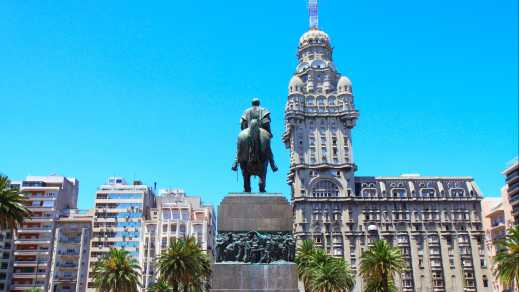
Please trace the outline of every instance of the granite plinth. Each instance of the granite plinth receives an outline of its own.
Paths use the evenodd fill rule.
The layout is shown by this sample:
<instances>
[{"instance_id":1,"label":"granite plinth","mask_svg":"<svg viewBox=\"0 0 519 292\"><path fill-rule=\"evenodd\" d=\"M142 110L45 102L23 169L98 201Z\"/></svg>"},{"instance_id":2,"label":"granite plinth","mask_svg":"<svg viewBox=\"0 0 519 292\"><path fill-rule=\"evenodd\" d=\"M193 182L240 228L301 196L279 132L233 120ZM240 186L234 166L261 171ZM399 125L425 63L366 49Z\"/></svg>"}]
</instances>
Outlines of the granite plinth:
<instances>
[{"instance_id":1,"label":"granite plinth","mask_svg":"<svg viewBox=\"0 0 519 292\"><path fill-rule=\"evenodd\" d=\"M292 209L287 199L281 193L230 193L223 199L218 208L218 232L244 232L253 231L276 232L286 232L292 230Z\"/></svg>"},{"instance_id":2,"label":"granite plinth","mask_svg":"<svg viewBox=\"0 0 519 292\"><path fill-rule=\"evenodd\" d=\"M254 264L232 263L218 263L213 265L213 272L210 291L215 292L262 292L266 291L273 292L298 292L298 283L296 265L292 263L270 264Z\"/></svg>"}]
</instances>

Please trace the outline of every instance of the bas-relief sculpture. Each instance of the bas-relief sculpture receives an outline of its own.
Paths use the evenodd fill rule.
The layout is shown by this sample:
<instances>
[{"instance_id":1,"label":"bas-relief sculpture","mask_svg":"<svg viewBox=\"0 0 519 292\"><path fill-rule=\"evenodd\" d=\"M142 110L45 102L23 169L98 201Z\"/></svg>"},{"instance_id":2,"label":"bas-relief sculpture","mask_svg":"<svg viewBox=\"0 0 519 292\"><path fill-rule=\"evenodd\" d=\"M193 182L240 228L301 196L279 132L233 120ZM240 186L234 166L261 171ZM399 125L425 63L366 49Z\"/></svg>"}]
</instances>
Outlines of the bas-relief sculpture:
<instances>
[{"instance_id":1,"label":"bas-relief sculpture","mask_svg":"<svg viewBox=\"0 0 519 292\"><path fill-rule=\"evenodd\" d=\"M237 170L239 164L243 176L244 186L244 192L251 192L250 177L256 175L259 179L259 192L266 192L266 180L267 170L269 163L274 173L278 169L275 163L271 149L270 142L272 136L270 128L270 113L268 109L261 107L259 99L255 98L252 101L252 106L245 111L241 118L241 131L238 136L236 159L232 167L233 172Z\"/></svg>"},{"instance_id":2,"label":"bas-relief sculpture","mask_svg":"<svg viewBox=\"0 0 519 292\"><path fill-rule=\"evenodd\" d=\"M225 232L219 233L216 237L216 262L232 262L255 263L268 263L284 261L289 262L293 262L295 255L295 243L291 234L287 232L263 233L253 231L240 233L230 232Z\"/></svg>"}]
</instances>

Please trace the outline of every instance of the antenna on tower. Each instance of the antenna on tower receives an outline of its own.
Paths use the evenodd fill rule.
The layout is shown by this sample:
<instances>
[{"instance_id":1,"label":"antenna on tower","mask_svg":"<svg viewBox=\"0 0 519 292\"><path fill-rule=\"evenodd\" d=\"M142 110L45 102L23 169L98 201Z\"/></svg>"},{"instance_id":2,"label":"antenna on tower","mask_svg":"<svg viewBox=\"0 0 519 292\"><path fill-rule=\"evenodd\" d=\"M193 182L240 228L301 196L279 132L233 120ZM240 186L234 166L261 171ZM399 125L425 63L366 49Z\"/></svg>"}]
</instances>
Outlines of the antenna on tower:
<instances>
[{"instance_id":1,"label":"antenna on tower","mask_svg":"<svg viewBox=\"0 0 519 292\"><path fill-rule=\"evenodd\" d=\"M308 0L309 23L309 28L312 29L318 29L318 0Z\"/></svg>"}]
</instances>

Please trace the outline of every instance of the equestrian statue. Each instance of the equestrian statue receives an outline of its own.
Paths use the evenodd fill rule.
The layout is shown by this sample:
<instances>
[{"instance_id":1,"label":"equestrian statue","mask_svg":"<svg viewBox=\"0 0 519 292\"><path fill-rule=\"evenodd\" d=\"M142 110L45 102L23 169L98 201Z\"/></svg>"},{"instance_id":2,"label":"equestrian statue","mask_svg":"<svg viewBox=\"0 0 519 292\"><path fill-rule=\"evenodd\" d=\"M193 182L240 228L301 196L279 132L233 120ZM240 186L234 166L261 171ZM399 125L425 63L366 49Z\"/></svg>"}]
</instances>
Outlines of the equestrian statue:
<instances>
[{"instance_id":1,"label":"equestrian statue","mask_svg":"<svg viewBox=\"0 0 519 292\"><path fill-rule=\"evenodd\" d=\"M232 167L233 172L237 170L239 164L243 176L244 186L244 192L251 192L250 177L256 175L259 179L259 192L265 192L267 170L269 163L273 172L276 172L278 169L275 163L271 149L270 141L273 137L270 128L270 114L269 110L260 106L260 100L257 98L253 98L251 107L245 110L241 118L241 131L238 136L237 145L236 159Z\"/></svg>"}]
</instances>

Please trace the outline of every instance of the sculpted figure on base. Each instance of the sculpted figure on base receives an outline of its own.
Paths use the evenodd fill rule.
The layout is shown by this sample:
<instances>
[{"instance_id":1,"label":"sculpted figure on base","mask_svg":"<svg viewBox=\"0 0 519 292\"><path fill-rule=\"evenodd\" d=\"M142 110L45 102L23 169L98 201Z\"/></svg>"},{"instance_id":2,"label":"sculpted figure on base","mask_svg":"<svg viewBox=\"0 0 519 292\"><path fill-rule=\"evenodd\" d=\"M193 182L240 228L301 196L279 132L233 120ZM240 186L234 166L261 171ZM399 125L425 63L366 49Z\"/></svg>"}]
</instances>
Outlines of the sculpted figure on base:
<instances>
[{"instance_id":1,"label":"sculpted figure on base","mask_svg":"<svg viewBox=\"0 0 519 292\"><path fill-rule=\"evenodd\" d=\"M288 232L262 233L254 231L248 232L240 232L236 233L230 232L221 232L216 237L216 262L226 262L263 263L268 263L282 261L286 261L290 262L294 261L295 255L295 242L292 235Z\"/></svg>"},{"instance_id":2,"label":"sculpted figure on base","mask_svg":"<svg viewBox=\"0 0 519 292\"><path fill-rule=\"evenodd\" d=\"M274 160L270 145L270 141L272 137L270 126L270 113L267 108L260 107L260 102L258 98L252 99L252 107L248 108L243 114L241 118L241 131L238 137L236 159L232 167L232 171L237 171L238 164L242 172L244 183L244 192L251 192L250 179L251 176L257 176L259 179L259 191L265 193L267 168L269 163L274 172L278 170Z\"/></svg>"}]
</instances>

